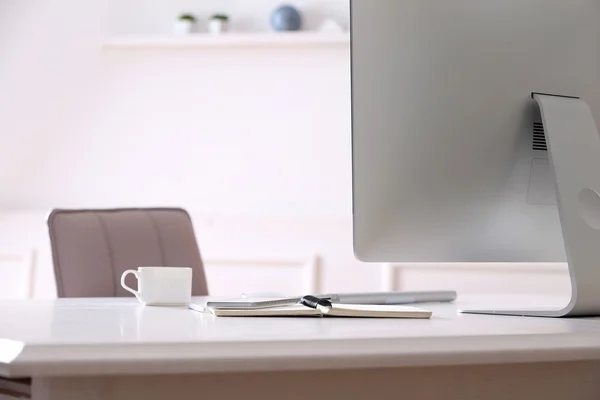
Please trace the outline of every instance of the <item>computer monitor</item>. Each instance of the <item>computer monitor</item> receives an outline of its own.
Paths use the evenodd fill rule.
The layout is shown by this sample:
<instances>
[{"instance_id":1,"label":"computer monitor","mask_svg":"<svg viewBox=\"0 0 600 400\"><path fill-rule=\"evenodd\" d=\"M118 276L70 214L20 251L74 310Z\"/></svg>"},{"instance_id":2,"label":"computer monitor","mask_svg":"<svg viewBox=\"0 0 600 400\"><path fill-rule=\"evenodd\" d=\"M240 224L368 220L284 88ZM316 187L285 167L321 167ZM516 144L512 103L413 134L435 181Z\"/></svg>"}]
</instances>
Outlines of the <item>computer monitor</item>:
<instances>
[{"instance_id":1,"label":"computer monitor","mask_svg":"<svg viewBox=\"0 0 600 400\"><path fill-rule=\"evenodd\" d=\"M370 262L569 262L573 292L571 302L562 309L495 311L508 314L557 316L570 315L600 315L600 268L600 140L594 120L600 119L600 0L463 0L441 1L405 0L351 1L352 150L354 251L358 259Z\"/></svg>"}]
</instances>

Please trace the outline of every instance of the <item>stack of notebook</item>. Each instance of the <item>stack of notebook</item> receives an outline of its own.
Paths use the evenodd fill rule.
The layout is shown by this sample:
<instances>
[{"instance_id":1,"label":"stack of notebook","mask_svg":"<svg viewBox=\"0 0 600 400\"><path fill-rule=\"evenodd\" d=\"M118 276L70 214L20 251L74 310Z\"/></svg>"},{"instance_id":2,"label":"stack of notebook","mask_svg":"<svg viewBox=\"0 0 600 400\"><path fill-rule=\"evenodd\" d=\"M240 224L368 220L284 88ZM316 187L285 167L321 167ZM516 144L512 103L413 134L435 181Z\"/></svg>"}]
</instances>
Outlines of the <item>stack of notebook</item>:
<instances>
[{"instance_id":1,"label":"stack of notebook","mask_svg":"<svg viewBox=\"0 0 600 400\"><path fill-rule=\"evenodd\" d=\"M267 299L235 299L220 301L209 301L206 308L215 315L219 317L285 317L316 316L379 318L430 318L433 312L413 306L391 305L336 304L331 302L327 299L322 299L311 296L305 296L301 298ZM189 307L199 311L205 311L204 307L193 304Z\"/></svg>"}]
</instances>

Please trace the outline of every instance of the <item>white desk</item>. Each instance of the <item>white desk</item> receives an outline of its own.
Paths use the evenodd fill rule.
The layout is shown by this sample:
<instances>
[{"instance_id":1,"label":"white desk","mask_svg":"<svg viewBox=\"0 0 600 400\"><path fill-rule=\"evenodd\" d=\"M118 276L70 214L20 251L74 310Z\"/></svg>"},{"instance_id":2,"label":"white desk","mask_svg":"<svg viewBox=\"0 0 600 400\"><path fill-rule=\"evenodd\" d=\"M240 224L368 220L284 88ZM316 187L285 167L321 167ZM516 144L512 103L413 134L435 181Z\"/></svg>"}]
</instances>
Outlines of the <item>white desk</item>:
<instances>
[{"instance_id":1,"label":"white desk","mask_svg":"<svg viewBox=\"0 0 600 400\"><path fill-rule=\"evenodd\" d=\"M526 398L531 399L600 398L600 319L577 320L467 315L457 313L457 307L489 305L498 298L443 305L431 305L434 315L431 320L399 320L312 318L218 318L182 308L142 307L133 299L80 299L13 301L0 303L0 376L33 378L33 399L226 399L243 398L277 399L362 398L395 399L416 394L413 398L476 399ZM514 301L523 305L524 299Z\"/></svg>"}]
</instances>

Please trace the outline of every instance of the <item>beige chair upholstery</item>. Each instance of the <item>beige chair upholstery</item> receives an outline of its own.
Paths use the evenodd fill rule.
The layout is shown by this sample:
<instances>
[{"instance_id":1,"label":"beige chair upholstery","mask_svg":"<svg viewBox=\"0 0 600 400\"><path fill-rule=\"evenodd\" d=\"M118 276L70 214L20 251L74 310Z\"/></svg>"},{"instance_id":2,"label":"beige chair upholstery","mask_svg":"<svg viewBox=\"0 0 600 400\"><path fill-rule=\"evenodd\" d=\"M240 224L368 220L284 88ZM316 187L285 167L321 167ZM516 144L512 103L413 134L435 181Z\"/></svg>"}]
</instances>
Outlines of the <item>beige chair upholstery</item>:
<instances>
[{"instance_id":1,"label":"beige chair upholstery","mask_svg":"<svg viewBox=\"0 0 600 400\"><path fill-rule=\"evenodd\" d=\"M196 296L207 295L208 291L201 257L190 216L185 210L176 208L68 210L61 209L53 210L48 218L48 224L58 297L128 297L132 295L120 286L120 276L126 269L134 269L140 266L166 266L189 267L193 269L192 295Z\"/></svg>"}]
</instances>

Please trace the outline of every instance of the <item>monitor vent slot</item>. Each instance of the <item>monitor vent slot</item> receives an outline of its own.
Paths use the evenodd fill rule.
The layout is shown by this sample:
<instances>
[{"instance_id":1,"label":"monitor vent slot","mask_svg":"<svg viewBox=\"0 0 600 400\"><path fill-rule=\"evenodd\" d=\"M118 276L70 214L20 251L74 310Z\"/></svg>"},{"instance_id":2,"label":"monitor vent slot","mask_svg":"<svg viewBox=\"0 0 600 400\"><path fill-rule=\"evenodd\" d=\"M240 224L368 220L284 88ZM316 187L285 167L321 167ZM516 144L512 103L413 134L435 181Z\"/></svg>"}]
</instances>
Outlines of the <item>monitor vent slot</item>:
<instances>
[{"instance_id":1,"label":"monitor vent slot","mask_svg":"<svg viewBox=\"0 0 600 400\"><path fill-rule=\"evenodd\" d=\"M547 151L547 146L545 133L543 123L539 121L533 121L533 150Z\"/></svg>"}]
</instances>

